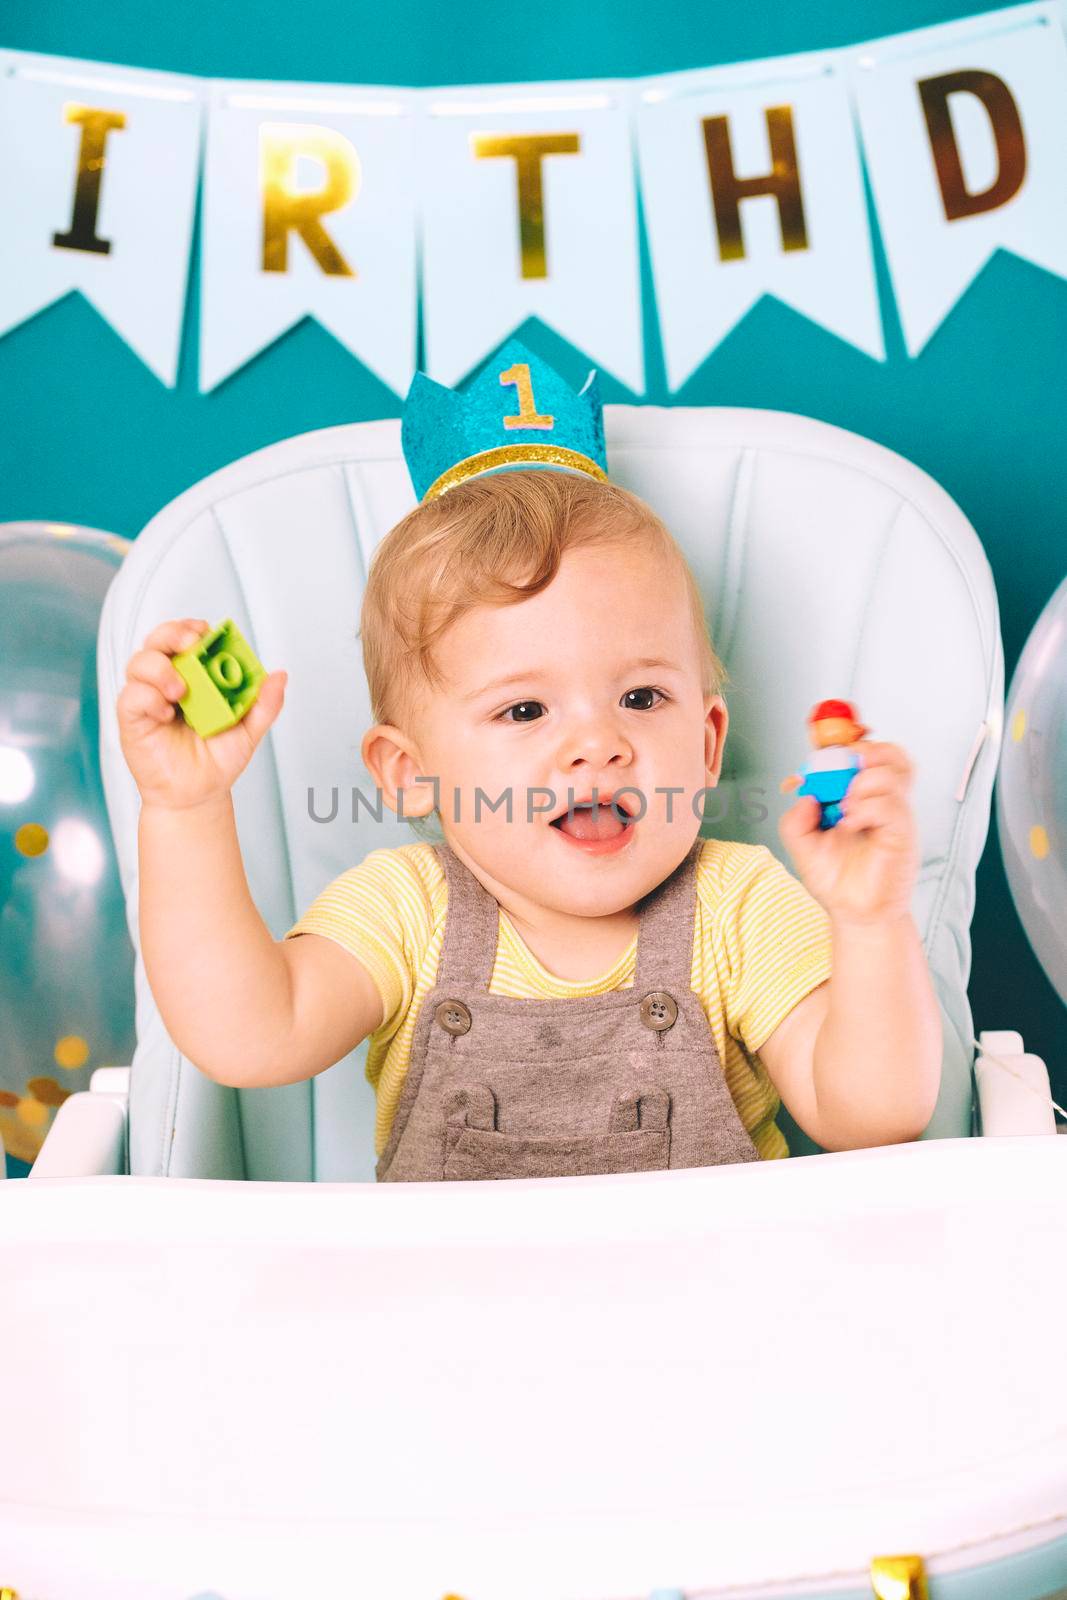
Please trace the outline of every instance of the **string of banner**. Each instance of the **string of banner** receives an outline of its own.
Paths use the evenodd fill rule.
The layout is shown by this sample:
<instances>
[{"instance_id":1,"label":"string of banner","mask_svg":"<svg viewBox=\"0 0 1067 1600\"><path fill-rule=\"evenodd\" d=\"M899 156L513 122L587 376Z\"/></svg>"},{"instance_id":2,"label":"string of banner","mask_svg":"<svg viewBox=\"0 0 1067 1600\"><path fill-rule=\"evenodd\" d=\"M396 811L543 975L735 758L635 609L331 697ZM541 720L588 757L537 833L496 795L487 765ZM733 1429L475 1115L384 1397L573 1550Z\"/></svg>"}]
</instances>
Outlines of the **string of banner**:
<instances>
[{"instance_id":1,"label":"string of banner","mask_svg":"<svg viewBox=\"0 0 1067 1600\"><path fill-rule=\"evenodd\" d=\"M766 293L877 361L887 360L864 184L865 167L908 356L918 357L992 254L1004 248L1064 278L1067 265L1067 0L1039 0L842 48L636 79L425 89L217 80L0 49L0 165L6 237L0 264L0 337L74 289L81 292L165 386L176 386L198 189L202 183L198 389L209 393L307 315L319 321L388 388L403 396L415 369L417 305L422 298L426 372L453 387L528 317L537 317L636 395L646 393L637 204L640 189L668 387L675 393Z\"/></svg>"}]
</instances>

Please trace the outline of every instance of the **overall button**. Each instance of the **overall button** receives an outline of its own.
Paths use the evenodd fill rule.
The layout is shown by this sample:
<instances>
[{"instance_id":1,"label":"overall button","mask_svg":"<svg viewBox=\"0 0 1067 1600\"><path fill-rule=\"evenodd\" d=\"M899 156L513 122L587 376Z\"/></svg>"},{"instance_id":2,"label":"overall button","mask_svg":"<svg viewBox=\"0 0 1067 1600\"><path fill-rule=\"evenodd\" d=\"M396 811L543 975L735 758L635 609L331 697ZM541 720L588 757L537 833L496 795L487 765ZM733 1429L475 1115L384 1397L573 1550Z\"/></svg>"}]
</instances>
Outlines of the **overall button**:
<instances>
[{"instance_id":1,"label":"overall button","mask_svg":"<svg viewBox=\"0 0 1067 1600\"><path fill-rule=\"evenodd\" d=\"M673 997L666 991L653 991L644 998L640 1006L640 1015L642 1023L651 1029L658 1031L669 1029L675 1023L678 1013L678 1006Z\"/></svg>"},{"instance_id":2,"label":"overall button","mask_svg":"<svg viewBox=\"0 0 1067 1600\"><path fill-rule=\"evenodd\" d=\"M472 1023L471 1012L461 1000L448 999L439 1003L435 1010L435 1018L448 1033L454 1036L465 1034L470 1028Z\"/></svg>"}]
</instances>

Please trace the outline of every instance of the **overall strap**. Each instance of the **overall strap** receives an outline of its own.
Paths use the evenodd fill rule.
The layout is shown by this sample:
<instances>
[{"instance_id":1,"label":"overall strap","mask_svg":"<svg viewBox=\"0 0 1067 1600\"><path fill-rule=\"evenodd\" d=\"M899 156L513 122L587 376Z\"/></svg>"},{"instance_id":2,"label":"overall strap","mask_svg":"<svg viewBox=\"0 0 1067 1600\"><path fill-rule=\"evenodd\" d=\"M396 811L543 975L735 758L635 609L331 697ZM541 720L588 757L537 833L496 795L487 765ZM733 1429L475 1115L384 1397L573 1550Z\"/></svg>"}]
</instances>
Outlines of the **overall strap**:
<instances>
[{"instance_id":1,"label":"overall strap","mask_svg":"<svg viewBox=\"0 0 1067 1600\"><path fill-rule=\"evenodd\" d=\"M698 836L687 855L671 874L638 903L639 923L634 988L641 995L659 987L683 992L691 988L696 892L696 871L704 840Z\"/></svg>"},{"instance_id":2,"label":"overall strap","mask_svg":"<svg viewBox=\"0 0 1067 1600\"><path fill-rule=\"evenodd\" d=\"M634 988L642 994L660 986L685 991L691 987L697 864L704 840L698 837L687 855L670 876L638 902L639 922ZM496 956L499 933L499 905L447 843L433 845L445 872L448 891L445 930L437 978L439 987L488 993Z\"/></svg>"},{"instance_id":3,"label":"overall strap","mask_svg":"<svg viewBox=\"0 0 1067 1600\"><path fill-rule=\"evenodd\" d=\"M437 977L437 986L456 990L459 995L464 991L488 992L495 960L499 930L499 904L446 842L433 845L446 875L448 893L444 936Z\"/></svg>"}]
</instances>

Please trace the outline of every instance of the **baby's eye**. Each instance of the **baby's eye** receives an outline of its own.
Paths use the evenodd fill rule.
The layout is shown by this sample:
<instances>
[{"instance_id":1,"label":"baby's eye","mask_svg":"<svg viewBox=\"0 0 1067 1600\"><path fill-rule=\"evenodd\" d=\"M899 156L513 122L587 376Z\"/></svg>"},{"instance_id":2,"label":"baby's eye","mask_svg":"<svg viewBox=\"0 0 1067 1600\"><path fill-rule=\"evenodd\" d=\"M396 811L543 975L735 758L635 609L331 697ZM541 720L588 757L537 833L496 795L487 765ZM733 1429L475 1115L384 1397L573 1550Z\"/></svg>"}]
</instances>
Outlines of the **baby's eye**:
<instances>
[{"instance_id":1,"label":"baby's eye","mask_svg":"<svg viewBox=\"0 0 1067 1600\"><path fill-rule=\"evenodd\" d=\"M515 711L520 713L528 711L532 708L540 708L543 704L534 700L519 702L508 708L500 714L499 720L512 720L522 722L529 722L537 720L537 716L520 715L514 719L510 718L509 713Z\"/></svg>"},{"instance_id":2,"label":"baby's eye","mask_svg":"<svg viewBox=\"0 0 1067 1600\"><path fill-rule=\"evenodd\" d=\"M643 687L626 692L623 702L631 702L632 697L657 696L662 700L666 698L662 691L652 687ZM635 705L631 703L627 705L627 709L636 709L643 710L652 709L655 702L645 703Z\"/></svg>"}]
</instances>

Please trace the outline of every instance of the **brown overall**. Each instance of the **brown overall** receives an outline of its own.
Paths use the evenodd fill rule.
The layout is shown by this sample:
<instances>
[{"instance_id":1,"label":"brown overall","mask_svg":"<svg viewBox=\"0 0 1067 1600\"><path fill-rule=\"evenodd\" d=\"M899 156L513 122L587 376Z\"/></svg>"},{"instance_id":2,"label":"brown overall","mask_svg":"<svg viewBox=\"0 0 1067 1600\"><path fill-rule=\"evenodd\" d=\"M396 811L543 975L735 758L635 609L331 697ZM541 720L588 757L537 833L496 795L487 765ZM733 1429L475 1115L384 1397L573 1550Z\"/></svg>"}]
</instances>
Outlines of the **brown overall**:
<instances>
[{"instance_id":1,"label":"brown overall","mask_svg":"<svg viewBox=\"0 0 1067 1600\"><path fill-rule=\"evenodd\" d=\"M499 939L499 905L448 845L434 845L445 871L448 891L445 930L436 984L423 1000L414 1031L410 1063L387 1145L377 1162L377 1181L469 1180L602 1174L756 1161L760 1157L733 1104L708 1019L691 985L698 840L673 873L638 903L639 925L634 987L581 998L515 998L488 993Z\"/></svg>"}]
</instances>

